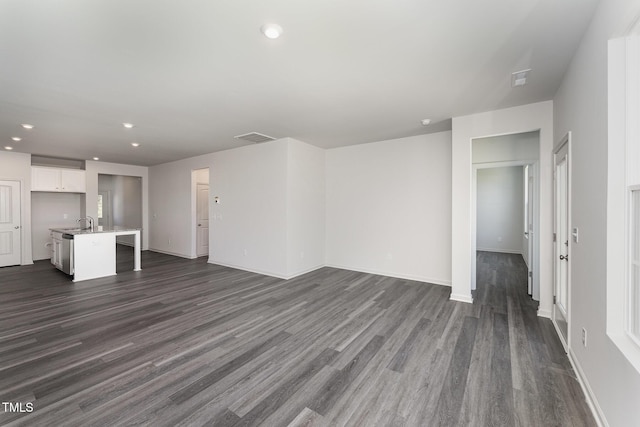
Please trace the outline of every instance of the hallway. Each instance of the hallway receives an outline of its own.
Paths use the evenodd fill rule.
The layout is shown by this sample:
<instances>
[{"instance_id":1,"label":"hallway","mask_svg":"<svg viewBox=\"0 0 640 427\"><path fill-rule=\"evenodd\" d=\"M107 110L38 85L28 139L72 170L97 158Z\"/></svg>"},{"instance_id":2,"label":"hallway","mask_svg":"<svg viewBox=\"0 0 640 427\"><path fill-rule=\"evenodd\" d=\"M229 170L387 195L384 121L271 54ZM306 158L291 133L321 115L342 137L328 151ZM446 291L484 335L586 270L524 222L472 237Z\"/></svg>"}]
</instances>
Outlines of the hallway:
<instances>
[{"instance_id":1,"label":"hallway","mask_svg":"<svg viewBox=\"0 0 640 427\"><path fill-rule=\"evenodd\" d=\"M487 340L484 346L500 349L509 348L510 357L496 360L494 354L505 354L500 352L483 352L481 357L470 363L484 366L484 369L469 369L478 376L478 387L468 388L478 394L480 399L495 399L495 405L482 405L483 410L490 410L496 406L512 407L516 420L506 420L505 425L574 425L579 426L596 425L578 381L551 321L537 316L537 303L527 293L527 267L521 255L477 251L477 289L474 294L474 304L481 313L476 340ZM491 380L480 374L486 369L491 371ZM510 388L513 393L505 393Z\"/></svg>"}]
</instances>

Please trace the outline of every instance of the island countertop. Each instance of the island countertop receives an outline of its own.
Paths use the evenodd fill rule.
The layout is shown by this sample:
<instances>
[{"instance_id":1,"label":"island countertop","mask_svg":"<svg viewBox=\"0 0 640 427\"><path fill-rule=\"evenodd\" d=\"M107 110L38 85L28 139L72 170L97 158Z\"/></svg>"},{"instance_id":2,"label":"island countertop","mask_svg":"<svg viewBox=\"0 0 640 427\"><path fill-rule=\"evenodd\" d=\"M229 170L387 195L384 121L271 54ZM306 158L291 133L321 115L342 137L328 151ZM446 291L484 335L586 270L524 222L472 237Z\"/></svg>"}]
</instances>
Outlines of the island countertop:
<instances>
[{"instance_id":1,"label":"island countertop","mask_svg":"<svg viewBox=\"0 0 640 427\"><path fill-rule=\"evenodd\" d=\"M131 232L140 231L140 228L137 228L118 226L107 227L103 226L96 226L93 231L88 228L84 229L80 228L50 228L51 231L65 234L74 235L92 234L99 233L112 233Z\"/></svg>"}]
</instances>

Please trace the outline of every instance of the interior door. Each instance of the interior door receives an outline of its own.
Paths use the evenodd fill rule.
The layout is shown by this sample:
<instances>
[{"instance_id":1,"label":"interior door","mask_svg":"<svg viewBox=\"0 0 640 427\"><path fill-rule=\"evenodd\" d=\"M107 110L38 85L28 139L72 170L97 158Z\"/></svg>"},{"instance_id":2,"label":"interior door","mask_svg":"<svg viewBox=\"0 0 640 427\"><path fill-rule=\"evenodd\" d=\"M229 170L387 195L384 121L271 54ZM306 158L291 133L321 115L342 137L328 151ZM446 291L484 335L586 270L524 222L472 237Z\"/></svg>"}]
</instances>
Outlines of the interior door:
<instances>
[{"instance_id":1,"label":"interior door","mask_svg":"<svg viewBox=\"0 0 640 427\"><path fill-rule=\"evenodd\" d=\"M196 219L197 223L196 236L196 247L198 256L203 256L208 255L209 251L209 184L197 184L196 191Z\"/></svg>"},{"instance_id":2,"label":"interior door","mask_svg":"<svg viewBox=\"0 0 640 427\"><path fill-rule=\"evenodd\" d=\"M527 234L528 256L528 264L529 268L528 275L528 294L532 296L533 290L533 263L534 247L533 243L534 239L534 228L533 224L534 212L534 178L531 172L531 164L528 169L529 173L527 180L527 211Z\"/></svg>"},{"instance_id":3,"label":"interior door","mask_svg":"<svg viewBox=\"0 0 640 427\"><path fill-rule=\"evenodd\" d=\"M20 208L20 182L16 181L0 181L0 267L18 265L21 263L21 231Z\"/></svg>"},{"instance_id":4,"label":"interior door","mask_svg":"<svg viewBox=\"0 0 640 427\"><path fill-rule=\"evenodd\" d=\"M555 155L554 192L554 223L555 227L554 242L554 300L553 319L566 344L568 340L569 295L569 195L568 144L565 143Z\"/></svg>"}]
</instances>

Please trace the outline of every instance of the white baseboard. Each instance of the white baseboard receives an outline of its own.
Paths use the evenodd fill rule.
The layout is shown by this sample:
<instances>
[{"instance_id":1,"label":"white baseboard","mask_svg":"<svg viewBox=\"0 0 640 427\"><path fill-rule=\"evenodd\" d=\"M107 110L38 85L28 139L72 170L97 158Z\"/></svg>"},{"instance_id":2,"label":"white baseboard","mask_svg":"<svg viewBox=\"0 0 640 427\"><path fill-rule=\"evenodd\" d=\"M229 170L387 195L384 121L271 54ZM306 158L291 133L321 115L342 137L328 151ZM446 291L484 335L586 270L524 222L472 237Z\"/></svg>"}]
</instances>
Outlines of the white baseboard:
<instances>
[{"instance_id":1,"label":"white baseboard","mask_svg":"<svg viewBox=\"0 0 640 427\"><path fill-rule=\"evenodd\" d=\"M210 258L206 261L210 264L214 264L235 269L249 272L287 280L291 277L287 277L287 275L279 273L257 269L249 268L243 266L239 266L234 264L221 262Z\"/></svg>"},{"instance_id":2,"label":"white baseboard","mask_svg":"<svg viewBox=\"0 0 640 427\"><path fill-rule=\"evenodd\" d=\"M337 264L327 264L324 266L328 267L341 269L384 276L397 278L402 279L428 283L433 284L451 287L451 282L446 280L430 278L428 277L413 275L408 275L382 271L367 269L350 267Z\"/></svg>"},{"instance_id":3,"label":"white baseboard","mask_svg":"<svg viewBox=\"0 0 640 427\"><path fill-rule=\"evenodd\" d=\"M459 302L468 303L473 303L473 299L471 295L461 294L456 294L452 293L450 296L450 300Z\"/></svg>"},{"instance_id":4,"label":"white baseboard","mask_svg":"<svg viewBox=\"0 0 640 427\"><path fill-rule=\"evenodd\" d=\"M521 250L509 250L505 249L487 248L482 248L478 247L477 246L476 251L479 251L490 252L499 253L518 254L523 255Z\"/></svg>"},{"instance_id":5,"label":"white baseboard","mask_svg":"<svg viewBox=\"0 0 640 427\"><path fill-rule=\"evenodd\" d=\"M150 251L155 252L161 253L163 254L175 256L187 259L195 259L196 257L191 256L178 253L171 252L153 248L149 248Z\"/></svg>"},{"instance_id":6,"label":"white baseboard","mask_svg":"<svg viewBox=\"0 0 640 427\"><path fill-rule=\"evenodd\" d=\"M569 359L585 396L586 401L594 416L595 420L599 427L610 427L600 406L586 377L583 370L571 348L570 348L568 353Z\"/></svg>"},{"instance_id":7,"label":"white baseboard","mask_svg":"<svg viewBox=\"0 0 640 427\"><path fill-rule=\"evenodd\" d=\"M445 286L451 286L450 281L446 281L411 275L405 275L365 269L354 268L335 264L318 265L308 269L288 275L282 273L251 268L246 267L224 262L222 262L209 258L208 263L250 272L288 280L324 267L328 267L384 276L402 279L428 283ZM468 300L462 299L463 302L472 302L472 300Z\"/></svg>"},{"instance_id":8,"label":"white baseboard","mask_svg":"<svg viewBox=\"0 0 640 427\"><path fill-rule=\"evenodd\" d=\"M228 263L219 262L210 258L209 257L208 262L210 264L218 265L235 269L254 273L282 279L289 280L294 278L311 272L324 267L324 265L320 265L312 267L308 269L288 275L279 273L272 272L256 269L252 269Z\"/></svg>"},{"instance_id":9,"label":"white baseboard","mask_svg":"<svg viewBox=\"0 0 640 427\"><path fill-rule=\"evenodd\" d=\"M287 279L287 280L292 279L299 276L312 272L325 267L325 265L319 265L306 269L288 276Z\"/></svg>"},{"instance_id":10,"label":"white baseboard","mask_svg":"<svg viewBox=\"0 0 640 427\"><path fill-rule=\"evenodd\" d=\"M537 309L537 316L540 317L551 319L552 313L550 310Z\"/></svg>"}]
</instances>

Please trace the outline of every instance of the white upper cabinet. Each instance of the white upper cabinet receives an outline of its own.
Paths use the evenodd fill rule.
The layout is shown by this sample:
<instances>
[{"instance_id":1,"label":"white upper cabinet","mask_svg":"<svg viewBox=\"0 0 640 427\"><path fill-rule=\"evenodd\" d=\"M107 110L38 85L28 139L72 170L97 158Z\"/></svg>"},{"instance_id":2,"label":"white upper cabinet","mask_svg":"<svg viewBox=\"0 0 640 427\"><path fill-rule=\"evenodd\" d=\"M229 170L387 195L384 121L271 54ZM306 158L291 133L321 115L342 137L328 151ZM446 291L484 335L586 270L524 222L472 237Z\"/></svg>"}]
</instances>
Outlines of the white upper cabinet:
<instances>
[{"instance_id":1,"label":"white upper cabinet","mask_svg":"<svg viewBox=\"0 0 640 427\"><path fill-rule=\"evenodd\" d=\"M84 170L32 166L32 191L53 192L61 192L86 193L86 176Z\"/></svg>"}]
</instances>

